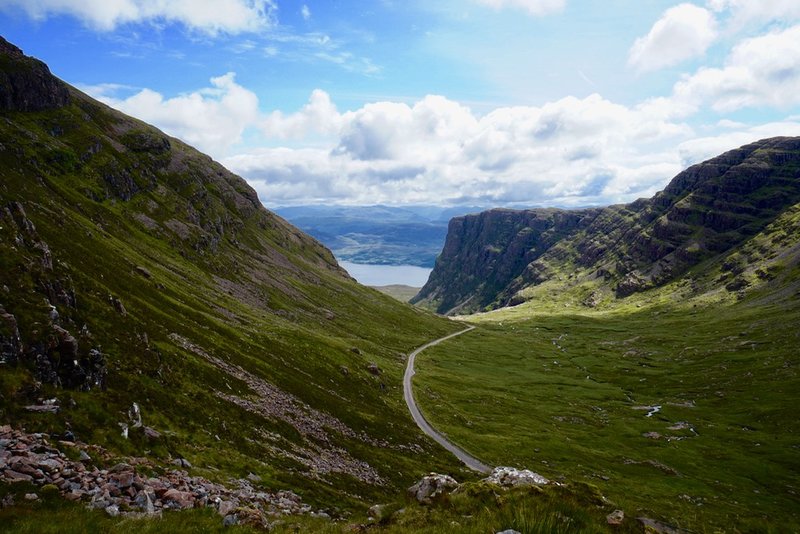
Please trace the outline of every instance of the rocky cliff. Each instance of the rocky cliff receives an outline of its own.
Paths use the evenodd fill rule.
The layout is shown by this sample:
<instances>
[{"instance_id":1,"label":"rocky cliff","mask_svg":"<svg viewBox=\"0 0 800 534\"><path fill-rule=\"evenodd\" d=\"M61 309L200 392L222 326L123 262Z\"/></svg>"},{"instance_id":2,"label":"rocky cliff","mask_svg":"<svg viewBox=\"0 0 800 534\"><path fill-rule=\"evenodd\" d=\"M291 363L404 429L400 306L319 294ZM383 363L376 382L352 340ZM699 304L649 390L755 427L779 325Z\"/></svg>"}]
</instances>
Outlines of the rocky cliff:
<instances>
[{"instance_id":1,"label":"rocky cliff","mask_svg":"<svg viewBox=\"0 0 800 534\"><path fill-rule=\"evenodd\" d=\"M438 312L450 314L478 309L495 301L511 281L521 276L529 265L541 257L556 244L586 228L598 214L598 210L570 211L551 209L542 209L518 211L505 209L497 209L452 219L449 224L446 242L427 283L411 303L427 301L435 304Z\"/></svg>"},{"instance_id":2,"label":"rocky cliff","mask_svg":"<svg viewBox=\"0 0 800 534\"><path fill-rule=\"evenodd\" d=\"M594 280L620 298L666 284L686 274L690 269L711 259L729 255L762 231L780 215L800 202L800 138L773 138L750 144L689 168L675 177L665 189L652 198L625 205L579 211L545 210L497 210L455 219L450 224L447 242L428 282L414 300L429 305L441 313L469 312L516 303L524 299L525 289L555 279Z\"/></svg>"},{"instance_id":3,"label":"rocky cliff","mask_svg":"<svg viewBox=\"0 0 800 534\"><path fill-rule=\"evenodd\" d=\"M70 96L67 85L51 75L49 68L43 63L33 58L25 56L19 48L0 37L0 110L33 111L49 109L65 106L69 101Z\"/></svg>"}]
</instances>

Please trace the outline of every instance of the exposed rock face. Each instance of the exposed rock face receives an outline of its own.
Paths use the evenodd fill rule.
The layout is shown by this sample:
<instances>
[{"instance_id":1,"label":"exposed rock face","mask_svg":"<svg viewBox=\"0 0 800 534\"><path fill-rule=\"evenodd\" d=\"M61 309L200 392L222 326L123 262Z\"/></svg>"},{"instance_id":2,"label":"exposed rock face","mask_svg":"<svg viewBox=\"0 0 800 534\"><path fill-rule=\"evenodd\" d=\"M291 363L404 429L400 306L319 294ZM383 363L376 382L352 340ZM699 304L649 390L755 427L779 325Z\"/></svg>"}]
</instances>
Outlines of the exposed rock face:
<instances>
[{"instance_id":1,"label":"exposed rock face","mask_svg":"<svg viewBox=\"0 0 800 534\"><path fill-rule=\"evenodd\" d=\"M449 314L480 309L494 302L508 284L523 274L524 270L557 243L574 235L579 230L586 227L597 215L598 210L569 211L553 209L522 210L495 209L484 212L455 218L450 221L446 242L427 283L410 302L414 303L425 301L435 304L437 312Z\"/></svg>"},{"instance_id":2,"label":"exposed rock face","mask_svg":"<svg viewBox=\"0 0 800 534\"><path fill-rule=\"evenodd\" d=\"M0 364L15 364L22 353L22 349L19 330L15 316L6 312L4 308L0 305Z\"/></svg>"},{"instance_id":3,"label":"exposed rock face","mask_svg":"<svg viewBox=\"0 0 800 534\"><path fill-rule=\"evenodd\" d=\"M427 283L412 301L426 303L442 313L470 312L518 303L520 290L559 277L568 277L578 270L588 272L587 279L600 279L619 298L673 281L700 262L735 249L763 229L786 209L800 202L800 138L772 138L747 145L690 168L676 176L664 190L650 199L606 208L575 211L549 210L496 210L455 218L451 221L445 246Z\"/></svg>"},{"instance_id":4,"label":"exposed rock face","mask_svg":"<svg viewBox=\"0 0 800 534\"><path fill-rule=\"evenodd\" d=\"M43 63L33 58L26 57L20 49L0 37L0 67L5 67L13 61L13 68L0 68L0 110L11 111L37 111L64 106L71 100L67 86L51 74L48 67Z\"/></svg>"},{"instance_id":5,"label":"exposed rock face","mask_svg":"<svg viewBox=\"0 0 800 534\"><path fill-rule=\"evenodd\" d=\"M451 476L442 474L430 473L408 489L408 493L419 502L425 504L431 503L433 499L441 495L449 492L458 487L458 483Z\"/></svg>"}]
</instances>

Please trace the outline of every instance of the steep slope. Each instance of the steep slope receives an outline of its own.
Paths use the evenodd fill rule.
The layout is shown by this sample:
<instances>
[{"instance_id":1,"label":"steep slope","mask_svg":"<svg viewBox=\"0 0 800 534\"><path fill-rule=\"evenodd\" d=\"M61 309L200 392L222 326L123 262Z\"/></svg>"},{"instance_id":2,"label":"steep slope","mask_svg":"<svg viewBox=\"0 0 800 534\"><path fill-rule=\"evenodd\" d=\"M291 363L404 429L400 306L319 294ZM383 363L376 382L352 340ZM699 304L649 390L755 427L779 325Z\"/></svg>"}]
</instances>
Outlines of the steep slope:
<instances>
[{"instance_id":1,"label":"steep slope","mask_svg":"<svg viewBox=\"0 0 800 534\"><path fill-rule=\"evenodd\" d=\"M582 287L590 306L610 297L621 298L675 281L697 267L714 269L714 259L719 264L758 236L774 221L800 202L800 138L775 138L756 142L692 167L675 177L665 189L650 199L608 208L577 211L493 211L451 220L447 241L429 281L414 300L430 306L442 313L468 312L518 303L531 296L531 289L546 282L563 282L560 289ZM729 291L738 291L750 284L745 279L735 283L728 280ZM772 246L776 255L786 247L785 243ZM703 289L712 290L717 286L711 284ZM789 262L796 264L796 256Z\"/></svg>"},{"instance_id":2,"label":"steep slope","mask_svg":"<svg viewBox=\"0 0 800 534\"><path fill-rule=\"evenodd\" d=\"M425 341L455 331L458 327L355 283L341 270L328 250L262 207L255 192L240 178L178 140L95 101L52 76L45 65L0 40L0 423L100 445L115 454L144 456L160 465L185 457L195 473L220 482L249 475L266 489L291 488L320 507L347 507L404 488L430 468L458 469L456 462L417 431L403 404L401 382L405 353Z\"/></svg>"}]
</instances>

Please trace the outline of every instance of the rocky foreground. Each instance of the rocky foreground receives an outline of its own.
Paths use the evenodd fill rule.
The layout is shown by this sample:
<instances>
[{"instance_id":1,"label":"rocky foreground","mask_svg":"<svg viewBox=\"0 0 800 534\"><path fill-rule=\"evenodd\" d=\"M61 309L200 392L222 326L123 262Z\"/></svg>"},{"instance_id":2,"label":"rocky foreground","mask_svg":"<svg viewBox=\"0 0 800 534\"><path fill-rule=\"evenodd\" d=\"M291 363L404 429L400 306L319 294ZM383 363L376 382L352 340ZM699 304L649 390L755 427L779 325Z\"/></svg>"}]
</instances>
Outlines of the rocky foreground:
<instances>
[{"instance_id":1,"label":"rocky foreground","mask_svg":"<svg viewBox=\"0 0 800 534\"><path fill-rule=\"evenodd\" d=\"M158 471L157 465L144 458L127 458L109 468L99 467L115 460L101 447L61 439L58 444L61 449L72 452L68 455L55 447L46 434L31 434L0 425L0 483L30 483L44 489L57 490L67 500L84 502L91 508L105 510L110 516L156 516L167 510L180 510L194 508L211 507L219 513L225 525L246 524L267 528L280 516L302 514L327 517L326 512L315 512L292 491L264 492L253 487L256 480L231 480L230 487L188 474L184 469L166 470L161 476L145 476L142 471ZM173 462L182 467L190 467L185 460L178 459ZM29 493L24 497L32 501L40 498L36 493ZM13 499L7 498L1 506L14 506ZM69 456L77 456L78 460L71 460Z\"/></svg>"}]
</instances>

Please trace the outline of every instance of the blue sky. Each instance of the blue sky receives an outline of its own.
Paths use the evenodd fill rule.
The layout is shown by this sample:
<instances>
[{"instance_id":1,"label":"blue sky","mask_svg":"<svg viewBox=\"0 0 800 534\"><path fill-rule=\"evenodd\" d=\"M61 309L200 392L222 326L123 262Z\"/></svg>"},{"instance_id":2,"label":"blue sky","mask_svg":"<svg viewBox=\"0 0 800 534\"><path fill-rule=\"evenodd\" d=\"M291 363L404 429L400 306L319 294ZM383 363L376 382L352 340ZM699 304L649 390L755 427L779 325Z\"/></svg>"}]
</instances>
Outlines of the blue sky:
<instances>
[{"instance_id":1,"label":"blue sky","mask_svg":"<svg viewBox=\"0 0 800 534\"><path fill-rule=\"evenodd\" d=\"M795 0L698 0L693 3L656 0L526 0L396 1L164 0L0 0L0 33L32 55L44 60L58 76L125 112L141 118L197 146L249 180L267 205L314 203L373 204L593 205L627 201L654 193L685 166L761 137L800 134L800 3Z\"/></svg>"}]
</instances>

